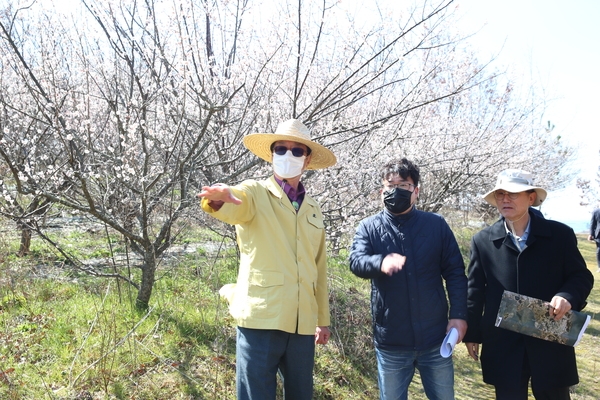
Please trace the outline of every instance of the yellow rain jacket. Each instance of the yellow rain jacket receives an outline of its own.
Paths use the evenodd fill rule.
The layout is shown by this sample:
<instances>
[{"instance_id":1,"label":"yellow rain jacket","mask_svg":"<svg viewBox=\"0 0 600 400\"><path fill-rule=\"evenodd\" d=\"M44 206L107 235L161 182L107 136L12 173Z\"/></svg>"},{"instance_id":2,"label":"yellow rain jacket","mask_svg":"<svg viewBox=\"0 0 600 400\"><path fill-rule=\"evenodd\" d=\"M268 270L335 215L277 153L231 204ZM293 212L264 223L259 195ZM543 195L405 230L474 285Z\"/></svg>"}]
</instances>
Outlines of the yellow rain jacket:
<instances>
[{"instance_id":1,"label":"yellow rain jacket","mask_svg":"<svg viewBox=\"0 0 600 400\"><path fill-rule=\"evenodd\" d=\"M308 335L314 334L317 326L330 326L327 280L325 237L323 218L319 205L306 194L297 214L286 195L273 177L262 181L247 180L236 186L230 187L233 194L243 202L240 206L226 203L216 212L210 207L207 199L202 199L201 206L203 210L219 220L236 226L237 240L241 255L237 283L224 286L219 292L228 300L230 312L239 327L258 329L272 329Z\"/></svg>"}]
</instances>

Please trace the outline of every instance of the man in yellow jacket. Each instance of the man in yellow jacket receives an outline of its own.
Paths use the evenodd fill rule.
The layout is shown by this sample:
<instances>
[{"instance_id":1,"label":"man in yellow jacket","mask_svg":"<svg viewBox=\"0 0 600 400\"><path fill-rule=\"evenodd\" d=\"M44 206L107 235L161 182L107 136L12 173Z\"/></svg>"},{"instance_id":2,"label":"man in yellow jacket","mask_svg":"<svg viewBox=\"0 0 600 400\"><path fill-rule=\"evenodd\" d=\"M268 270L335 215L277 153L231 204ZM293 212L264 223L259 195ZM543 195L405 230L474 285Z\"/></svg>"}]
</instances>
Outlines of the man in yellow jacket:
<instances>
[{"instance_id":1,"label":"man in yellow jacket","mask_svg":"<svg viewBox=\"0 0 600 400\"><path fill-rule=\"evenodd\" d=\"M257 133L244 136L244 145L257 156L273 164L274 175L263 181L247 180L236 186L221 184L203 187L199 195L202 209L221 221L235 225L240 253L240 262L237 283L224 286L219 293L228 300L230 312L237 323L236 368L238 400L262 400L275 399L277 371L282 374L285 399L311 399L313 390L313 373L315 343L326 344L330 336L324 223L319 204L306 194L300 179L304 170L325 168L336 164L336 157L331 151L310 139L310 132L299 120L291 119L280 124L275 133Z\"/></svg>"}]
</instances>

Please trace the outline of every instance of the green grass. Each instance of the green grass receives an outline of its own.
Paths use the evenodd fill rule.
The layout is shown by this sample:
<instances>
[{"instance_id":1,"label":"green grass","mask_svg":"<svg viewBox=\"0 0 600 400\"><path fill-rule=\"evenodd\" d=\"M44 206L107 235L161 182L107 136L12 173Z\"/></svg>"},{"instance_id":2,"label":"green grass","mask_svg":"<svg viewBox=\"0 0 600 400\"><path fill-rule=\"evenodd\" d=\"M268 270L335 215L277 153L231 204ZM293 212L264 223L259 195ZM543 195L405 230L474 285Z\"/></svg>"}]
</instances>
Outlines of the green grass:
<instances>
[{"instance_id":1,"label":"green grass","mask_svg":"<svg viewBox=\"0 0 600 400\"><path fill-rule=\"evenodd\" d=\"M31 247L37 250L25 259L12 256L18 247L18 237L6 233L0 241L0 399L235 399L235 329L225 303L218 297L218 289L224 284L235 280L238 259L234 248L215 254L202 249L178 255L176 261L160 266L149 312L140 312L134 307L136 290L114 280L100 280L74 273L64 266L58 266L52 252L34 238ZM348 270L347 255L343 252L329 261L329 272L332 341L326 346L318 346L315 364L315 399L372 399L378 397L375 358L372 343L368 281L357 278ZM600 359L597 350L600 344L600 294L594 288L585 311L594 317L577 351L581 383L573 389L573 399L595 399ZM461 344L454 353L457 399L493 399L491 388L482 382L479 364L469 358ZM77 234L63 237L78 248L78 254L91 258L102 245L97 237ZM580 248L596 278L595 244L580 239ZM417 374L410 389L410 399L426 399ZM210 233L194 233L182 238L182 243L195 243L196 239L219 240ZM468 244L469 231L457 233L463 252Z\"/></svg>"}]
</instances>

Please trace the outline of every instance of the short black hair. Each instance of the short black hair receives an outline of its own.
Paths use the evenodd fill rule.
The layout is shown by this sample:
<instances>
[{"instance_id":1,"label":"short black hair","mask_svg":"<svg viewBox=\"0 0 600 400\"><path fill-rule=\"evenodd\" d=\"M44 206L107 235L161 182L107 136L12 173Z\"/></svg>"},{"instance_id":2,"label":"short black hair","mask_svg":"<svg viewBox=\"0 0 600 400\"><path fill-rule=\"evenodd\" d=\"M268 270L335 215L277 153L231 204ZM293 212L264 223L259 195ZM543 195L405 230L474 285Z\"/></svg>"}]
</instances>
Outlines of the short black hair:
<instances>
[{"instance_id":1,"label":"short black hair","mask_svg":"<svg viewBox=\"0 0 600 400\"><path fill-rule=\"evenodd\" d=\"M418 167L413 163L406 158L402 158L402 159L390 161L383 166L380 171L381 179L389 181L389 178L393 175L398 175L405 180L410 177L414 183L415 186L418 186L420 177L420 172Z\"/></svg>"}]
</instances>

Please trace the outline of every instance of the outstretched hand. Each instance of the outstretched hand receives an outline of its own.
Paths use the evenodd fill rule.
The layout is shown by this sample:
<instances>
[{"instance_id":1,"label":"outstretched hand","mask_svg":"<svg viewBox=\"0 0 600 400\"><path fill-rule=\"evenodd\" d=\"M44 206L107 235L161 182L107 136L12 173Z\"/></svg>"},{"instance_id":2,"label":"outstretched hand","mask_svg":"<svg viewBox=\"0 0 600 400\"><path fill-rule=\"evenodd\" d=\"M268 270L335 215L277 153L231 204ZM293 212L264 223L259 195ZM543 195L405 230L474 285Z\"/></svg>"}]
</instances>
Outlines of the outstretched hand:
<instances>
[{"instance_id":1,"label":"outstretched hand","mask_svg":"<svg viewBox=\"0 0 600 400\"><path fill-rule=\"evenodd\" d=\"M209 186L203 186L201 192L197 194L197 198L205 198L210 201L213 202L231 203L237 205L241 204L243 202L241 200L233 195L228 185L219 183Z\"/></svg>"}]
</instances>

